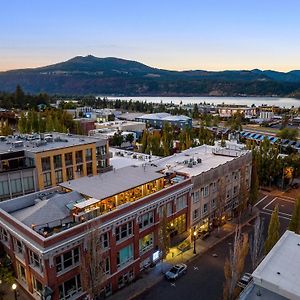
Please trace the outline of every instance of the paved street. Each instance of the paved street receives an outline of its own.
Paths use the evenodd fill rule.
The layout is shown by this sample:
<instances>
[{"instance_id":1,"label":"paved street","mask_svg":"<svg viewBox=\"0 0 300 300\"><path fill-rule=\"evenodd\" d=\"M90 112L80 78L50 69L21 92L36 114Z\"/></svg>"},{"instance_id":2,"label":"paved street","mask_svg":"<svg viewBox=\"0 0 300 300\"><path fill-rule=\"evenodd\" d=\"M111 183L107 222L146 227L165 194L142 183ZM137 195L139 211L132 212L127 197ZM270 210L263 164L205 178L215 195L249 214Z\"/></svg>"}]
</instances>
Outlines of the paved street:
<instances>
[{"instance_id":1,"label":"paved street","mask_svg":"<svg viewBox=\"0 0 300 300\"><path fill-rule=\"evenodd\" d=\"M203 255L198 257L192 262L188 264L188 273L173 284L165 280L161 281L153 287L136 298L136 300L173 299L172 300L180 299L196 300L218 300L222 299L222 294L224 278L223 269L226 256L228 256L229 248L232 242L233 236L231 236L218 244ZM284 196L277 196L260 194L260 200L256 205L261 211L261 215L264 220L264 234L267 235L267 229L272 211L277 204L279 207L279 215L281 227L281 234L283 234L289 223L294 204L294 200L292 198ZM245 271L251 271L251 263L248 255L245 265ZM244 226L243 231L251 232L252 228L251 224ZM217 258L212 255L217 253Z\"/></svg>"}]
</instances>

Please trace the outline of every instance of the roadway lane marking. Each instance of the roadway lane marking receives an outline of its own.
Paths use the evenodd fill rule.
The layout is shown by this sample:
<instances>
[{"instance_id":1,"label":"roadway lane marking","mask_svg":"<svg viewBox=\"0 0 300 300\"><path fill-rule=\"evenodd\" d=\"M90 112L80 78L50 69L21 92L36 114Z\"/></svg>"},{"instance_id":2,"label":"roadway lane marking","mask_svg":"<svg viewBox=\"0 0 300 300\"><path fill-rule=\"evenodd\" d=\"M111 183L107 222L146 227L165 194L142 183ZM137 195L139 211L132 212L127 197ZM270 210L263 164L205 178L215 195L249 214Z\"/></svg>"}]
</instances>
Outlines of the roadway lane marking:
<instances>
[{"instance_id":1,"label":"roadway lane marking","mask_svg":"<svg viewBox=\"0 0 300 300\"><path fill-rule=\"evenodd\" d=\"M286 198L292 200L293 200L297 199L292 197L282 195L282 196L279 197Z\"/></svg>"},{"instance_id":2,"label":"roadway lane marking","mask_svg":"<svg viewBox=\"0 0 300 300\"><path fill-rule=\"evenodd\" d=\"M277 198L276 196L275 198L262 208L264 209L263 210L267 208L265 207L267 207L273 203Z\"/></svg>"},{"instance_id":3,"label":"roadway lane marking","mask_svg":"<svg viewBox=\"0 0 300 300\"><path fill-rule=\"evenodd\" d=\"M176 287L176 284L175 283L171 283L172 288L173 287Z\"/></svg>"},{"instance_id":4,"label":"roadway lane marking","mask_svg":"<svg viewBox=\"0 0 300 300\"><path fill-rule=\"evenodd\" d=\"M290 221L292 219L290 218L279 215L279 218L282 218ZM272 213L264 211L261 211L260 213L268 215L272 215Z\"/></svg>"},{"instance_id":5,"label":"roadway lane marking","mask_svg":"<svg viewBox=\"0 0 300 300\"><path fill-rule=\"evenodd\" d=\"M199 268L194 266L194 270L199 270Z\"/></svg>"},{"instance_id":6,"label":"roadway lane marking","mask_svg":"<svg viewBox=\"0 0 300 300\"><path fill-rule=\"evenodd\" d=\"M280 214L285 215L287 216L290 217L293 215L287 213L281 212L279 210L279 215L282 215ZM269 209L266 209L264 210L272 213L273 211Z\"/></svg>"},{"instance_id":7,"label":"roadway lane marking","mask_svg":"<svg viewBox=\"0 0 300 300\"><path fill-rule=\"evenodd\" d=\"M295 201L289 200L284 198L278 197L279 200L285 201L291 203L295 203Z\"/></svg>"},{"instance_id":8,"label":"roadway lane marking","mask_svg":"<svg viewBox=\"0 0 300 300\"><path fill-rule=\"evenodd\" d=\"M269 195L266 195L266 196L262 198L259 202L258 202L253 206L255 207L267 198Z\"/></svg>"}]
</instances>

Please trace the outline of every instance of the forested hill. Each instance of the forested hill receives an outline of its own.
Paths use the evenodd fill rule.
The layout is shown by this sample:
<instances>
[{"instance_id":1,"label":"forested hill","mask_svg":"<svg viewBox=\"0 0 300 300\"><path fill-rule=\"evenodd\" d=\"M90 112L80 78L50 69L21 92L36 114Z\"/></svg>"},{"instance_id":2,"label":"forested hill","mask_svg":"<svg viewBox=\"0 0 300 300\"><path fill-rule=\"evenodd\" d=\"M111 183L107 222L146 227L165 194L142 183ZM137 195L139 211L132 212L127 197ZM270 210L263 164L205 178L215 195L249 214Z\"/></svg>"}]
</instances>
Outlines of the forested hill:
<instances>
[{"instance_id":1,"label":"forested hill","mask_svg":"<svg viewBox=\"0 0 300 300\"><path fill-rule=\"evenodd\" d=\"M90 55L85 57L77 56L67 61L48 66L38 68L14 70L0 73L0 91L13 92L18 84L28 93L43 93L73 95L92 94L137 96L141 95L154 96L159 95L163 96L196 95L232 96L243 95L274 95L285 96L299 93L300 87L300 71L283 72L254 70L247 71L226 71L214 72L198 70L184 71L171 71L153 68L139 62L116 58L98 58Z\"/></svg>"}]
</instances>

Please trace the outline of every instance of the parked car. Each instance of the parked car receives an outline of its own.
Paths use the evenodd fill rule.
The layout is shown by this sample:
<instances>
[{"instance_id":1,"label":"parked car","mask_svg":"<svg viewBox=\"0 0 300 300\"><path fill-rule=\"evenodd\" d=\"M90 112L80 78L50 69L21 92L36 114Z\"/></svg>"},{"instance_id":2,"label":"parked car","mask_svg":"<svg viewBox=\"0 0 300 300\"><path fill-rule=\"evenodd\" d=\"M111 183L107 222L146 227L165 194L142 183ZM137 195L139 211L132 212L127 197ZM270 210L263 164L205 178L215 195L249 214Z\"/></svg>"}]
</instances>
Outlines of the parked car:
<instances>
[{"instance_id":1,"label":"parked car","mask_svg":"<svg viewBox=\"0 0 300 300\"><path fill-rule=\"evenodd\" d=\"M179 264L172 266L172 267L169 271L165 273L165 276L167 280L175 280L182 276L183 275L187 272L187 265L185 264Z\"/></svg>"},{"instance_id":2,"label":"parked car","mask_svg":"<svg viewBox=\"0 0 300 300\"><path fill-rule=\"evenodd\" d=\"M249 283L252 279L252 275L249 273L245 273L238 282L237 285L242 288L245 288Z\"/></svg>"}]
</instances>

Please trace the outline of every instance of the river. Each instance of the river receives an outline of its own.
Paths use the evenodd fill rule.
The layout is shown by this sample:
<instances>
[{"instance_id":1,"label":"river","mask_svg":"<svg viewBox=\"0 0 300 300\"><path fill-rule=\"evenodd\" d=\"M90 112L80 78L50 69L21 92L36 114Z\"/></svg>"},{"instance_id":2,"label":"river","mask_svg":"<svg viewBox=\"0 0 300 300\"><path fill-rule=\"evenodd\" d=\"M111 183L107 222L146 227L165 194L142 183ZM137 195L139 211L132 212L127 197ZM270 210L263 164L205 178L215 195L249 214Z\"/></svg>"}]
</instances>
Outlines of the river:
<instances>
[{"instance_id":1,"label":"river","mask_svg":"<svg viewBox=\"0 0 300 300\"><path fill-rule=\"evenodd\" d=\"M289 108L293 106L298 108L300 105L300 99L289 98L273 97L145 97L142 96L138 97L106 97L111 100L117 99L124 100L128 100L132 99L132 101L143 101L155 103L160 103L161 101L164 103L171 103L178 104L182 101L183 104L191 104L198 103L196 104L204 103L208 103L216 105L217 104L234 104L251 106L253 103L255 106L266 105L273 105L282 107Z\"/></svg>"}]
</instances>

